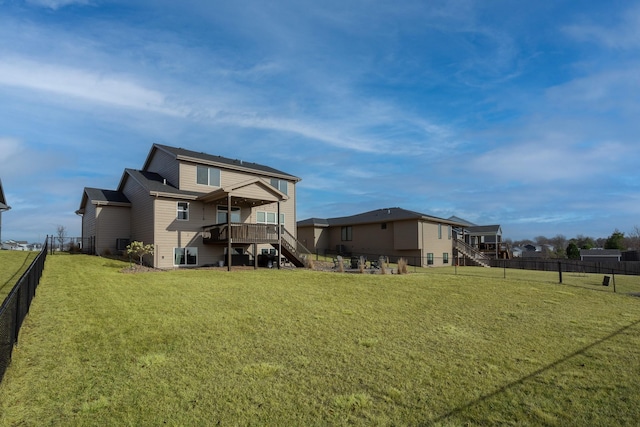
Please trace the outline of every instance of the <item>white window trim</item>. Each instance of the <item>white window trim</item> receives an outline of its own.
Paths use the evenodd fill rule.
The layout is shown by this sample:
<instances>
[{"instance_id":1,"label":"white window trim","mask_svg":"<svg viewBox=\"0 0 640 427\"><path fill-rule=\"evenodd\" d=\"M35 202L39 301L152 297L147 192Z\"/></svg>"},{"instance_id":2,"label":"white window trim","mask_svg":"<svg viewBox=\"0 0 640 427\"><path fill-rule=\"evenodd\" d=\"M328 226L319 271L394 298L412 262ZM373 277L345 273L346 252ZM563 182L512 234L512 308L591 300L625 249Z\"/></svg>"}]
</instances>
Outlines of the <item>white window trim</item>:
<instances>
[{"instance_id":1,"label":"white window trim","mask_svg":"<svg viewBox=\"0 0 640 427\"><path fill-rule=\"evenodd\" d=\"M256 223L259 224L276 224L275 218L277 217L277 212L263 211L256 211ZM280 224L283 225L285 224L285 215L284 213L280 213ZM273 214L274 218L274 221L269 221L268 216L269 218L269 214ZM261 213L264 214L264 221L260 221L259 217Z\"/></svg>"},{"instance_id":2,"label":"white window trim","mask_svg":"<svg viewBox=\"0 0 640 427\"><path fill-rule=\"evenodd\" d=\"M189 216L190 203L188 202L177 202L176 209L177 209L176 218L179 221L189 221ZM180 209L180 204L184 204L186 205L186 209ZM182 218L180 217L180 213L184 213L186 214L186 218Z\"/></svg>"},{"instance_id":3,"label":"white window trim","mask_svg":"<svg viewBox=\"0 0 640 427\"><path fill-rule=\"evenodd\" d=\"M201 185L205 185L215 187L220 187L221 185L221 170L217 168L201 165L197 165L196 168L196 184ZM198 170L199 168L203 168L207 169L207 182L206 184L198 182ZM217 171L218 177L218 184L212 184L211 181L211 174L212 170L213 170Z\"/></svg>"},{"instance_id":4,"label":"white window trim","mask_svg":"<svg viewBox=\"0 0 640 427\"><path fill-rule=\"evenodd\" d=\"M198 264L198 258L199 256L198 251L198 247L174 247L173 250L173 265L177 267L186 266L197 266ZM195 250L195 262L196 263L192 264L187 263L187 251L189 250ZM184 251L183 257L184 263L180 264L176 264L176 250L178 250L179 249Z\"/></svg>"},{"instance_id":5,"label":"white window trim","mask_svg":"<svg viewBox=\"0 0 640 427\"><path fill-rule=\"evenodd\" d=\"M286 180L279 179L275 178L271 178L271 185L283 193L288 195L288 181Z\"/></svg>"}]
</instances>

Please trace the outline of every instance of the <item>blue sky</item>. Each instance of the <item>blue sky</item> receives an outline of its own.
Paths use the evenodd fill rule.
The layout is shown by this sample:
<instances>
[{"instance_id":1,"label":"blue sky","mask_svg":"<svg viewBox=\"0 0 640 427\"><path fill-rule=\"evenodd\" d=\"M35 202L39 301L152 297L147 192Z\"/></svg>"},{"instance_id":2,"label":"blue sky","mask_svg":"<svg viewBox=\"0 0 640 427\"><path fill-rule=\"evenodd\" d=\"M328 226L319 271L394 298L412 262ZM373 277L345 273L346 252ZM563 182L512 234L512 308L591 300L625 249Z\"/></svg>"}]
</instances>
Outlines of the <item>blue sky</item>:
<instances>
[{"instance_id":1,"label":"blue sky","mask_svg":"<svg viewBox=\"0 0 640 427\"><path fill-rule=\"evenodd\" d=\"M341 216L395 206L445 218L454 215L479 224L502 224L504 237L516 240L545 235L608 237L616 228L628 234L640 221L640 2L623 1L414 1L354 0L204 1L0 0L0 177L11 210L3 214L2 238L37 241L64 224L69 235L80 236L80 219L76 214L84 186L115 189L125 167L140 168L154 142L265 164L303 178L298 185L298 219Z\"/></svg>"}]
</instances>

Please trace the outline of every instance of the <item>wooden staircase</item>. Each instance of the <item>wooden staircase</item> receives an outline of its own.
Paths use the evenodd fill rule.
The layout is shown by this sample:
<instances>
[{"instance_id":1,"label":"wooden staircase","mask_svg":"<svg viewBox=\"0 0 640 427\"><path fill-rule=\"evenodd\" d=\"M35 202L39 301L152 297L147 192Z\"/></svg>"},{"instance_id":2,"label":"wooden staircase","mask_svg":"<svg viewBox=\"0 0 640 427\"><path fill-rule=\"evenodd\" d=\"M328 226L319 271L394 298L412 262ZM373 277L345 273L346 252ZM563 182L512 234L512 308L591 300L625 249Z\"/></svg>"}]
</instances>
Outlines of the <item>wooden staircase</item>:
<instances>
[{"instance_id":1,"label":"wooden staircase","mask_svg":"<svg viewBox=\"0 0 640 427\"><path fill-rule=\"evenodd\" d=\"M490 258L470 245L458 239L455 238L453 248L463 255L474 264L478 266L486 267L490 267Z\"/></svg>"},{"instance_id":2,"label":"wooden staircase","mask_svg":"<svg viewBox=\"0 0 640 427\"><path fill-rule=\"evenodd\" d=\"M282 233L280 242L282 255L286 257L291 263L297 267L305 267L305 259L308 259L312 255L308 249L297 240L295 236L294 236L283 227L281 227ZM278 243L272 242L272 246L278 249Z\"/></svg>"}]
</instances>

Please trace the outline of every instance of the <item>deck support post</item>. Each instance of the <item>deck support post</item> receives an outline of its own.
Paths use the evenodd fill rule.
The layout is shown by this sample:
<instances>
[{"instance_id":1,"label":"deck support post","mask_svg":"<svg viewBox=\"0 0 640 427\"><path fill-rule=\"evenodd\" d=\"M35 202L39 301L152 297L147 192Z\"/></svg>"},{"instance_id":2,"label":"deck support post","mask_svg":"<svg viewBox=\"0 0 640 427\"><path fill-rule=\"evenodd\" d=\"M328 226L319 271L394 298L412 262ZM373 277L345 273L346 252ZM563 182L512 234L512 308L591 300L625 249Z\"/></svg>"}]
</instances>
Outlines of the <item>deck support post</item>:
<instances>
[{"instance_id":1,"label":"deck support post","mask_svg":"<svg viewBox=\"0 0 640 427\"><path fill-rule=\"evenodd\" d=\"M280 220L281 216L281 203L282 202L278 201L277 206L277 222L278 242L277 268L279 269L281 268L282 248L282 234L281 229L282 225Z\"/></svg>"},{"instance_id":2,"label":"deck support post","mask_svg":"<svg viewBox=\"0 0 640 427\"><path fill-rule=\"evenodd\" d=\"M258 267L258 248L257 243L255 243L253 244L254 262L254 269L257 269Z\"/></svg>"},{"instance_id":3,"label":"deck support post","mask_svg":"<svg viewBox=\"0 0 640 427\"><path fill-rule=\"evenodd\" d=\"M231 218L231 193L228 193L227 198L227 231L228 239L227 250L227 259L228 271L231 271L232 253L232 241Z\"/></svg>"}]
</instances>

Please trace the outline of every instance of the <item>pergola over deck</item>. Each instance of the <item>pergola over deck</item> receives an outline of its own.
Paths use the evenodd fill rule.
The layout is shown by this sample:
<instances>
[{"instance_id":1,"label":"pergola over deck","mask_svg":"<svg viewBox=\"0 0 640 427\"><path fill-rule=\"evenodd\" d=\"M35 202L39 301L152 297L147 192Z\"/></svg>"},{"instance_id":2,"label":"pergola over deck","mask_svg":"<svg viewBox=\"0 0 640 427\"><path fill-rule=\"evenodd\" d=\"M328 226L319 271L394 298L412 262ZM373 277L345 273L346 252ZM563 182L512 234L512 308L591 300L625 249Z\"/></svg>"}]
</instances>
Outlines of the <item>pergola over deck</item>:
<instances>
[{"instance_id":1,"label":"pergola over deck","mask_svg":"<svg viewBox=\"0 0 640 427\"><path fill-rule=\"evenodd\" d=\"M227 244L227 266L230 271L232 263L232 243L253 244L256 249L258 243L269 243L278 247L278 254L282 254L282 233L278 231L281 214L281 202L288 200L288 196L259 177L220 188L199 197L198 200L208 203L213 203L227 206L227 223L215 224L203 227L205 244ZM232 223L231 217L232 207L252 208L277 202L277 224ZM278 256L278 267L280 267L280 256Z\"/></svg>"}]
</instances>

